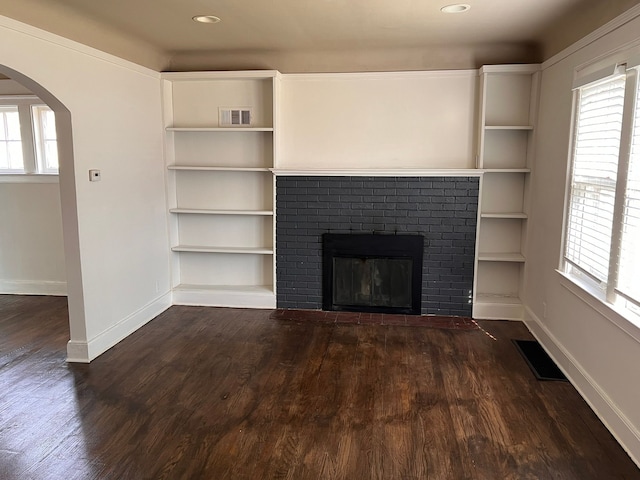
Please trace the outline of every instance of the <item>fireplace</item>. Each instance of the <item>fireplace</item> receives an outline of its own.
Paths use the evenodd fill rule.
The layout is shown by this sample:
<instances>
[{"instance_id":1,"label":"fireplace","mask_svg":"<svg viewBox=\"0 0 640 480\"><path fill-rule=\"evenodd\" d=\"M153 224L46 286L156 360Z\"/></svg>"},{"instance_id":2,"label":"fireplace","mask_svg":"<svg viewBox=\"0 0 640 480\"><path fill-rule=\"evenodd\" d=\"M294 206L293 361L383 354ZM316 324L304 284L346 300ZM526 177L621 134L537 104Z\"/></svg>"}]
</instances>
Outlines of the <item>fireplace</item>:
<instances>
[{"instance_id":1,"label":"fireplace","mask_svg":"<svg viewBox=\"0 0 640 480\"><path fill-rule=\"evenodd\" d=\"M375 231L377 237L400 235L422 236L424 240L422 271L421 314L471 316L470 294L473 288L479 177L461 177L425 176L421 177L278 175L276 179L276 287L278 308L323 310L323 278L322 237L324 233L341 234L370 234Z\"/></svg>"},{"instance_id":2,"label":"fireplace","mask_svg":"<svg viewBox=\"0 0 640 480\"><path fill-rule=\"evenodd\" d=\"M322 237L322 261L323 265L322 300L323 310L361 311L368 312L414 314L419 315L421 311L422 273L424 240L422 235L354 234L336 234L324 233Z\"/></svg>"}]
</instances>

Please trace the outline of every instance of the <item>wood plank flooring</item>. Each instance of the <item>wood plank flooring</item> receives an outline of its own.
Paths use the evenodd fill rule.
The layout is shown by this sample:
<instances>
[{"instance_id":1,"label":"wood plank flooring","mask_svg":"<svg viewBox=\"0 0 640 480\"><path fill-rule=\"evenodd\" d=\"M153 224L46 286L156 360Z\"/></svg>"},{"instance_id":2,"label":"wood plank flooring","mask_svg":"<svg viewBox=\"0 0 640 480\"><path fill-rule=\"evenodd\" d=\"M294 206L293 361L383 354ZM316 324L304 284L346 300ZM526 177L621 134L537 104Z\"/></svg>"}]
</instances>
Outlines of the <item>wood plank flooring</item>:
<instances>
[{"instance_id":1,"label":"wood plank flooring","mask_svg":"<svg viewBox=\"0 0 640 480\"><path fill-rule=\"evenodd\" d=\"M459 330L403 325L345 324L271 318L272 311L175 306L88 365L65 364L65 349L68 336L66 298L0 296L0 479L26 479L246 479L451 480L478 479L640 479L640 472L569 383L536 381L510 339L531 339L523 324L515 322L478 322L486 330Z\"/></svg>"}]
</instances>

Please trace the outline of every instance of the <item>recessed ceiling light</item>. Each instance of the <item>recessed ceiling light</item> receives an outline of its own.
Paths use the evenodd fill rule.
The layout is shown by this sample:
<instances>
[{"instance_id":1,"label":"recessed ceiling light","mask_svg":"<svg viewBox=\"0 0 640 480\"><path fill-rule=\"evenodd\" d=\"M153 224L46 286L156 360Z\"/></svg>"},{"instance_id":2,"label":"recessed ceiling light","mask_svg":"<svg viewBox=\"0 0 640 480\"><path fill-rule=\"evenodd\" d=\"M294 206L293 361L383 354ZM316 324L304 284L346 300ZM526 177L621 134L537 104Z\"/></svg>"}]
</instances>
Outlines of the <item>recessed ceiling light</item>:
<instances>
[{"instance_id":1,"label":"recessed ceiling light","mask_svg":"<svg viewBox=\"0 0 640 480\"><path fill-rule=\"evenodd\" d=\"M199 16L194 16L192 19L197 22L203 23L207 23L212 24L218 23L222 20L220 18L212 15L197 15Z\"/></svg>"},{"instance_id":2,"label":"recessed ceiling light","mask_svg":"<svg viewBox=\"0 0 640 480\"><path fill-rule=\"evenodd\" d=\"M467 11L471 8L470 5L466 4L450 4L452 5L448 5L441 8L441 11L445 13L462 13Z\"/></svg>"}]
</instances>

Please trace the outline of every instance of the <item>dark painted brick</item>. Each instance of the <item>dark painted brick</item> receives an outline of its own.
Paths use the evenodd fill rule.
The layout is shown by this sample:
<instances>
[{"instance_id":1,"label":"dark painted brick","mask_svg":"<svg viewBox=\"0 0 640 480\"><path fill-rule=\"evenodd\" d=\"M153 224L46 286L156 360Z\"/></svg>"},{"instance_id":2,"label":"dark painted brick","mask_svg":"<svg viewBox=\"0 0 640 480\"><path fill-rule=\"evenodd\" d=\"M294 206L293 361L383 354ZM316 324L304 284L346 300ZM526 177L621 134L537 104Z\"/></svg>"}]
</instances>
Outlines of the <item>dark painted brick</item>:
<instances>
[{"instance_id":1,"label":"dark painted brick","mask_svg":"<svg viewBox=\"0 0 640 480\"><path fill-rule=\"evenodd\" d=\"M350 189L350 193L354 195L363 195L371 196L375 194L374 189L369 187L368 189L366 185L364 187L360 188L354 188Z\"/></svg>"},{"instance_id":2,"label":"dark painted brick","mask_svg":"<svg viewBox=\"0 0 640 480\"><path fill-rule=\"evenodd\" d=\"M449 233L454 232L454 228L456 228L452 225L438 224L431 224L429 227L429 232L436 233Z\"/></svg>"},{"instance_id":3,"label":"dark painted brick","mask_svg":"<svg viewBox=\"0 0 640 480\"><path fill-rule=\"evenodd\" d=\"M386 200L384 196L373 195L369 196L370 195L364 195L362 199L363 202L372 203L376 204L379 203L384 203Z\"/></svg>"},{"instance_id":4,"label":"dark painted brick","mask_svg":"<svg viewBox=\"0 0 640 480\"><path fill-rule=\"evenodd\" d=\"M439 203L429 203L425 202L425 203L418 204L418 210L425 211L439 211L443 210L443 204Z\"/></svg>"},{"instance_id":5,"label":"dark painted brick","mask_svg":"<svg viewBox=\"0 0 640 480\"><path fill-rule=\"evenodd\" d=\"M430 297L429 296L428 301L431 302L437 303L444 302L448 302L451 300L450 296L442 295L434 295Z\"/></svg>"},{"instance_id":6,"label":"dark painted brick","mask_svg":"<svg viewBox=\"0 0 640 480\"><path fill-rule=\"evenodd\" d=\"M316 178L312 177L298 177L296 181L296 185L299 186L311 187L312 186L318 186L320 181Z\"/></svg>"},{"instance_id":7,"label":"dark painted brick","mask_svg":"<svg viewBox=\"0 0 640 480\"><path fill-rule=\"evenodd\" d=\"M443 240L466 240L467 236L463 233L447 233L443 234Z\"/></svg>"},{"instance_id":8,"label":"dark painted brick","mask_svg":"<svg viewBox=\"0 0 640 480\"><path fill-rule=\"evenodd\" d=\"M391 209L389 210L383 210L383 216L386 217L385 220L396 219L403 219L402 221L407 217L409 212L405 209L399 209L395 210Z\"/></svg>"},{"instance_id":9,"label":"dark painted brick","mask_svg":"<svg viewBox=\"0 0 640 480\"><path fill-rule=\"evenodd\" d=\"M457 204L443 204L443 210L450 211L467 211L466 204L459 204L455 203Z\"/></svg>"},{"instance_id":10,"label":"dark painted brick","mask_svg":"<svg viewBox=\"0 0 640 480\"><path fill-rule=\"evenodd\" d=\"M453 217L450 217L441 219L442 225L448 225L455 226L456 231L459 231L460 228L465 226L467 225L466 220L467 219L462 219Z\"/></svg>"},{"instance_id":11,"label":"dark painted brick","mask_svg":"<svg viewBox=\"0 0 640 480\"><path fill-rule=\"evenodd\" d=\"M422 313L470 316L472 307L468 304L468 291L472 289L479 178L414 177L276 177L276 207L278 218L276 229L278 306L282 308L307 308L316 309L321 307L321 234L326 231L337 233L395 233L400 232L425 234L425 262L423 268L423 288ZM445 235L461 235L455 238L445 238Z\"/></svg>"},{"instance_id":12,"label":"dark painted brick","mask_svg":"<svg viewBox=\"0 0 640 480\"><path fill-rule=\"evenodd\" d=\"M370 203L354 203L350 205L351 209L352 210L356 211L361 210L371 210L374 208L374 204L369 202Z\"/></svg>"},{"instance_id":13,"label":"dark painted brick","mask_svg":"<svg viewBox=\"0 0 640 480\"><path fill-rule=\"evenodd\" d=\"M341 186L346 188L348 189L361 188L364 186L364 182L362 178L358 177L343 177L345 178L341 180Z\"/></svg>"}]
</instances>

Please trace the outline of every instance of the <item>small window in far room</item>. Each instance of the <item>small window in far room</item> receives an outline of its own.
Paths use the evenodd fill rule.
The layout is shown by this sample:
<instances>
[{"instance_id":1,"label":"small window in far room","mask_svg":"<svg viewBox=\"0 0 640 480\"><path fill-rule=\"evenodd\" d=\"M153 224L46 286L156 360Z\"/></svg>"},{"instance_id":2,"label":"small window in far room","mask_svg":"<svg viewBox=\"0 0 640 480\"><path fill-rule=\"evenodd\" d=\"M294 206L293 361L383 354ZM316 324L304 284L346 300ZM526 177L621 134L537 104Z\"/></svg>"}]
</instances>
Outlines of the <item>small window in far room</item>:
<instances>
[{"instance_id":1,"label":"small window in far room","mask_svg":"<svg viewBox=\"0 0 640 480\"><path fill-rule=\"evenodd\" d=\"M0 105L0 171L10 173L24 171L24 163L22 146L20 121L18 107L14 105Z\"/></svg>"},{"instance_id":2,"label":"small window in far room","mask_svg":"<svg viewBox=\"0 0 640 480\"><path fill-rule=\"evenodd\" d=\"M37 97L32 95L0 95L0 175L6 175L10 180L17 176L24 175L57 175L59 163L57 145L55 113Z\"/></svg>"},{"instance_id":3,"label":"small window in far room","mask_svg":"<svg viewBox=\"0 0 640 480\"><path fill-rule=\"evenodd\" d=\"M58 156L55 117L54 113L48 106L42 105L34 105L32 108L32 116L36 156L37 169L38 173L58 173Z\"/></svg>"}]
</instances>

